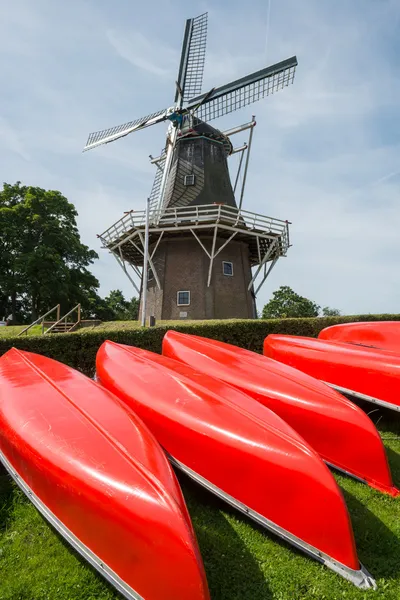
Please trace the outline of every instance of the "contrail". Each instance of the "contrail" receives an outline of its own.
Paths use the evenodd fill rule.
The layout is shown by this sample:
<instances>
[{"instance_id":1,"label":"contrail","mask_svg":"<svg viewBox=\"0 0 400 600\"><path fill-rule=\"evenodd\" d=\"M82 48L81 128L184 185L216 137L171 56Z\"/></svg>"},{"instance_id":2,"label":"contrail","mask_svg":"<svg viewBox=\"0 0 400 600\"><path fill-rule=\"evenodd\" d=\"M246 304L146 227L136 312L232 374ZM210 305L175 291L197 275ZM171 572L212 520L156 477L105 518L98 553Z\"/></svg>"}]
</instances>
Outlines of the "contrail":
<instances>
[{"instance_id":1,"label":"contrail","mask_svg":"<svg viewBox=\"0 0 400 600\"><path fill-rule=\"evenodd\" d=\"M267 58L268 43L270 24L270 18L271 4L271 0L268 0L267 13L266 35L265 44L265 48L264 55L265 61Z\"/></svg>"},{"instance_id":2,"label":"contrail","mask_svg":"<svg viewBox=\"0 0 400 600\"><path fill-rule=\"evenodd\" d=\"M396 176L400 174L400 170L397 170L386 175L373 182L368 186L371 187L378 184L383 182Z\"/></svg>"},{"instance_id":3,"label":"contrail","mask_svg":"<svg viewBox=\"0 0 400 600\"><path fill-rule=\"evenodd\" d=\"M362 191L366 191L365 190L376 186L398 175L400 175L400 170L398 170L387 174L381 177L374 181L367 184L356 189L346 196L346 198L350 198Z\"/></svg>"}]
</instances>

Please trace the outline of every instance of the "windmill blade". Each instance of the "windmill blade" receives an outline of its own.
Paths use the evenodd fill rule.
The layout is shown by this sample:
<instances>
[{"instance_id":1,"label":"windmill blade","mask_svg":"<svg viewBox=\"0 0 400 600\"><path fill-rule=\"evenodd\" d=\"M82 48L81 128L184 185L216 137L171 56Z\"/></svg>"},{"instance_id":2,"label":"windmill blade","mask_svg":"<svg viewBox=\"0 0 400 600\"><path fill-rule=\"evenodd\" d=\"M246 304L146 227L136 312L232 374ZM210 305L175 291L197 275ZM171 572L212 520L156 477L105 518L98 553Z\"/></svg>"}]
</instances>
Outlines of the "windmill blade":
<instances>
[{"instance_id":1,"label":"windmill blade","mask_svg":"<svg viewBox=\"0 0 400 600\"><path fill-rule=\"evenodd\" d=\"M176 104L180 99L186 101L201 93L205 59L207 32L208 14L205 13L197 17L187 20L182 48L181 59L177 83L177 89L175 99Z\"/></svg>"},{"instance_id":2,"label":"windmill blade","mask_svg":"<svg viewBox=\"0 0 400 600\"><path fill-rule=\"evenodd\" d=\"M166 120L171 112L171 109L165 109L128 123L92 133L89 136L84 151L89 150L100 145L109 143L125 136L135 131L155 124Z\"/></svg>"},{"instance_id":3,"label":"windmill blade","mask_svg":"<svg viewBox=\"0 0 400 600\"><path fill-rule=\"evenodd\" d=\"M192 107L190 112L193 114L198 111L201 106L207 102L209 98L211 98L212 95L215 89L216 88L212 88L210 91L202 95L200 100L197 105L196 105Z\"/></svg>"},{"instance_id":4,"label":"windmill blade","mask_svg":"<svg viewBox=\"0 0 400 600\"><path fill-rule=\"evenodd\" d=\"M216 89L210 93L191 99L187 108L189 110L196 110L196 116L201 119L207 121L217 118L251 104L276 91L293 83L297 61L295 56L286 60L266 68Z\"/></svg>"}]
</instances>

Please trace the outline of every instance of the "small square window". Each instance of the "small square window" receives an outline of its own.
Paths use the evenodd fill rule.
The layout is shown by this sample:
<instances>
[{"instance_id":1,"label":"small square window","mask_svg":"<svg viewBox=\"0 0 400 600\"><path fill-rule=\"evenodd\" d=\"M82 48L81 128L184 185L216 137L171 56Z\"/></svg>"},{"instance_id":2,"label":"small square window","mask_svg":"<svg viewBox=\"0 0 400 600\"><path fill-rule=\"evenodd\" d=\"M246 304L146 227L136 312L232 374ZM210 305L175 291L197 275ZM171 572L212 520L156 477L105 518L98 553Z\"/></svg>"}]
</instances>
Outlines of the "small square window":
<instances>
[{"instance_id":1,"label":"small square window","mask_svg":"<svg viewBox=\"0 0 400 600\"><path fill-rule=\"evenodd\" d=\"M194 186L195 184L195 175L193 174L189 174L191 175L185 175L184 178L184 185L187 186Z\"/></svg>"},{"instance_id":2,"label":"small square window","mask_svg":"<svg viewBox=\"0 0 400 600\"><path fill-rule=\"evenodd\" d=\"M177 294L177 305L180 306L189 306L190 304L190 291L178 291Z\"/></svg>"},{"instance_id":3,"label":"small square window","mask_svg":"<svg viewBox=\"0 0 400 600\"><path fill-rule=\"evenodd\" d=\"M227 276L233 276L233 263L231 262L224 261L222 262L223 268L223 274Z\"/></svg>"}]
</instances>

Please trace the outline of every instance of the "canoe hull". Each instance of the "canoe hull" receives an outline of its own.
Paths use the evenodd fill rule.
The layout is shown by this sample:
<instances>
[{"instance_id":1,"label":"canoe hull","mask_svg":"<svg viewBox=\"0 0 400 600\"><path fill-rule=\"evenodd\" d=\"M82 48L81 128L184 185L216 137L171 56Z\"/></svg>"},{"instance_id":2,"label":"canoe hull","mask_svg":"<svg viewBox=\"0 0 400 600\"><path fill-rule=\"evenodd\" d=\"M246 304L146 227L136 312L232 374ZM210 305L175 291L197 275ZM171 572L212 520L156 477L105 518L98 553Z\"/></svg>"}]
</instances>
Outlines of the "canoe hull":
<instances>
[{"instance_id":1,"label":"canoe hull","mask_svg":"<svg viewBox=\"0 0 400 600\"><path fill-rule=\"evenodd\" d=\"M244 349L217 341L169 330L163 338L163 354L200 370L205 373L232 385L275 412L305 439L327 464L355 477L382 491L395 495L397 491L393 486L385 450L378 432L372 422L362 410L353 403L314 378L292 368L294 364L289 366L262 356Z\"/></svg>"},{"instance_id":2,"label":"canoe hull","mask_svg":"<svg viewBox=\"0 0 400 600\"><path fill-rule=\"evenodd\" d=\"M152 431L175 465L205 487L266 527L329 566L360 587L373 587L373 580L362 569L357 558L350 520L340 491L326 466L304 440L276 415L247 396L218 380L204 375L180 363L138 348L106 342L99 349L96 360L97 379L138 414Z\"/></svg>"},{"instance_id":3,"label":"canoe hull","mask_svg":"<svg viewBox=\"0 0 400 600\"><path fill-rule=\"evenodd\" d=\"M378 321L376 322L361 322L341 324L329 327L322 330L318 337L319 339L350 343L400 353L400 321Z\"/></svg>"},{"instance_id":4,"label":"canoe hull","mask_svg":"<svg viewBox=\"0 0 400 600\"><path fill-rule=\"evenodd\" d=\"M67 528L61 520L55 516L19 475L3 453L0 450L0 461L18 486L25 494L35 507L55 530L91 565L116 589L126 598L132 600L144 600L136 591L129 586L95 554L75 536L73 532Z\"/></svg>"},{"instance_id":5,"label":"canoe hull","mask_svg":"<svg viewBox=\"0 0 400 600\"><path fill-rule=\"evenodd\" d=\"M400 377L400 357L392 352L354 345L349 343L295 336L270 335L264 341L264 354L291 366L320 380L340 391L360 399L384 406L393 410L400 411L400 403L399 385Z\"/></svg>"},{"instance_id":6,"label":"canoe hull","mask_svg":"<svg viewBox=\"0 0 400 600\"><path fill-rule=\"evenodd\" d=\"M137 417L120 404L113 395L83 375L57 362L34 354L12 350L0 357L0 448L2 461L16 482L53 526L105 577L127 598L136 600L189 599L209 600L204 571L194 534L180 488L162 450L151 433ZM185 574L177 577L172 565L181 567Z\"/></svg>"}]
</instances>

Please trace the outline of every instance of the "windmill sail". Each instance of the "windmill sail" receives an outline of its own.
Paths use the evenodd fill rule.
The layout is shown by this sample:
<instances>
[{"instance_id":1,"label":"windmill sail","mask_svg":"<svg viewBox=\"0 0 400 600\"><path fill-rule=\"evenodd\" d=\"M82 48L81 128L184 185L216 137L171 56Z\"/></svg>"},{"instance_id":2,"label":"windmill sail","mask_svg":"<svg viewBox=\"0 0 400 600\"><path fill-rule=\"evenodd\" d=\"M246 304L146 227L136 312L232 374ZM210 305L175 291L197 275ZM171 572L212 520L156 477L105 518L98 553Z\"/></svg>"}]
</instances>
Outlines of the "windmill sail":
<instances>
[{"instance_id":1,"label":"windmill sail","mask_svg":"<svg viewBox=\"0 0 400 600\"><path fill-rule=\"evenodd\" d=\"M198 118L207 121L217 118L253 103L293 83L297 61L297 57L293 57L286 60L256 72L252 74L223 86L217 88L211 92L202 95L192 99L188 106L188 110L195 110Z\"/></svg>"},{"instance_id":2,"label":"windmill sail","mask_svg":"<svg viewBox=\"0 0 400 600\"><path fill-rule=\"evenodd\" d=\"M180 92L182 96L181 100L186 101L201 93L205 59L207 32L207 25L208 15L205 13L195 18L187 20L186 25L184 39L182 48L181 59L177 83L177 90L175 98L175 104L179 101Z\"/></svg>"},{"instance_id":3,"label":"windmill sail","mask_svg":"<svg viewBox=\"0 0 400 600\"><path fill-rule=\"evenodd\" d=\"M117 126L89 134L89 136L84 151L91 149L100 145L114 141L127 135L136 130L164 121L168 118L169 112L168 108L163 110L156 112L136 120Z\"/></svg>"}]
</instances>

